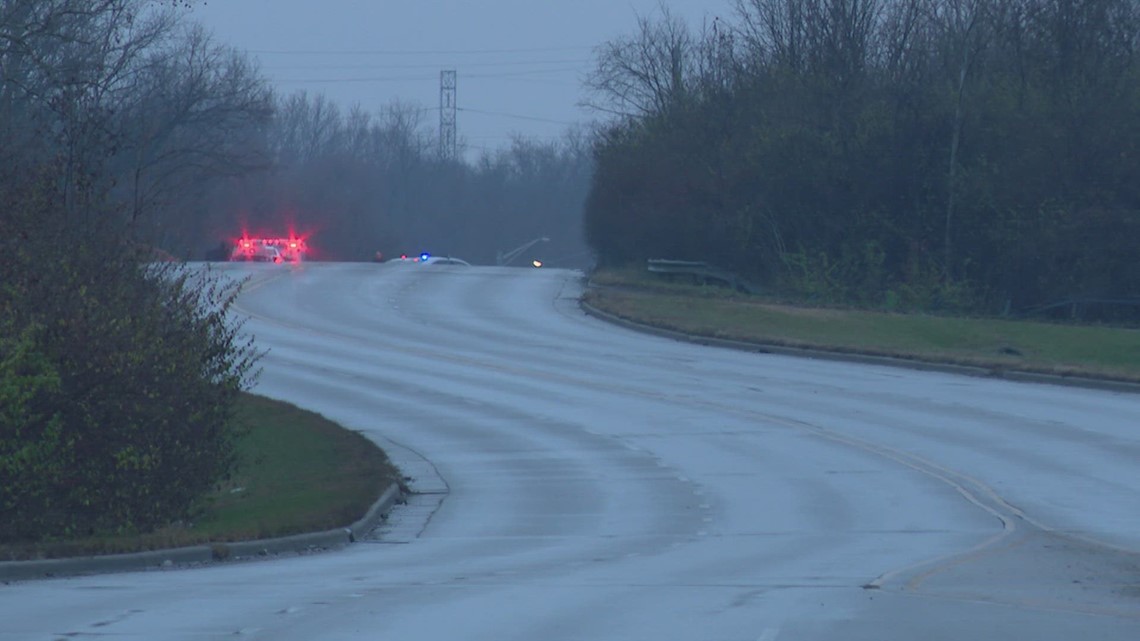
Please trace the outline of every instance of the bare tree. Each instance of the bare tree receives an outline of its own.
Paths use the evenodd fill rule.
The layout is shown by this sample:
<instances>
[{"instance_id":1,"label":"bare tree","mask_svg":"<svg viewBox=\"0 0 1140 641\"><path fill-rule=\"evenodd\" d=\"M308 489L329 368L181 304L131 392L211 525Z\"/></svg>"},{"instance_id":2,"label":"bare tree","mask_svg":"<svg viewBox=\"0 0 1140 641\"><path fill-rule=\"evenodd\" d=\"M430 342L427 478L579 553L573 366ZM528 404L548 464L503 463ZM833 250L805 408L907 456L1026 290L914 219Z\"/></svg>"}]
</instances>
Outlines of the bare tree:
<instances>
[{"instance_id":1,"label":"bare tree","mask_svg":"<svg viewBox=\"0 0 1140 641\"><path fill-rule=\"evenodd\" d=\"M929 47L931 40L931 3L938 0L895 0L886 7L879 48L880 56L878 62L890 81L897 86L911 86L918 85L929 63Z\"/></svg>"},{"instance_id":2,"label":"bare tree","mask_svg":"<svg viewBox=\"0 0 1140 641\"><path fill-rule=\"evenodd\" d=\"M406 170L415 162L424 156L431 144L424 130L426 111L418 105L397 99L390 102L381 109L378 126L376 133L381 156L389 166L396 166Z\"/></svg>"},{"instance_id":3,"label":"bare tree","mask_svg":"<svg viewBox=\"0 0 1140 641\"><path fill-rule=\"evenodd\" d=\"M624 116L644 116L664 113L683 101L688 93L697 61L697 45L691 31L682 19L673 15L665 5L659 5L658 18L639 16L637 31L634 35L609 42L599 47L596 52L596 64L586 83L597 99L585 104L598 111Z\"/></svg>"},{"instance_id":4,"label":"bare tree","mask_svg":"<svg viewBox=\"0 0 1140 641\"><path fill-rule=\"evenodd\" d=\"M874 52L874 47L883 14L883 0L812 0L805 2L807 14L808 60L814 69L837 75L841 85L848 84L863 73Z\"/></svg>"},{"instance_id":5,"label":"bare tree","mask_svg":"<svg viewBox=\"0 0 1140 641\"><path fill-rule=\"evenodd\" d=\"M875 37L881 25L885 0L735 0L735 9L741 23L738 28L753 58L796 73L812 70L822 70L846 80L860 73L874 51Z\"/></svg>"},{"instance_id":6,"label":"bare tree","mask_svg":"<svg viewBox=\"0 0 1140 641\"><path fill-rule=\"evenodd\" d=\"M746 52L747 48L741 49L738 29L717 17L710 23L705 23L696 39L696 68L695 73L701 94L706 95L713 93L730 91L745 76L748 63Z\"/></svg>"},{"instance_id":7,"label":"bare tree","mask_svg":"<svg viewBox=\"0 0 1140 641\"><path fill-rule=\"evenodd\" d=\"M312 161L336 147L344 131L344 123L338 106L323 94L311 95L303 90L292 94L278 102L276 124L272 144L279 161L286 164Z\"/></svg>"},{"instance_id":8,"label":"bare tree","mask_svg":"<svg viewBox=\"0 0 1140 641\"><path fill-rule=\"evenodd\" d=\"M738 27L754 64L772 64L794 71L805 70L807 41L807 3L802 0L735 0L735 9L740 22Z\"/></svg>"},{"instance_id":9,"label":"bare tree","mask_svg":"<svg viewBox=\"0 0 1140 641\"><path fill-rule=\"evenodd\" d=\"M372 147L371 142L371 133L374 125L372 115L358 104L353 104L344 120L344 133L346 150L353 158L362 162L366 162L370 159Z\"/></svg>"},{"instance_id":10,"label":"bare tree","mask_svg":"<svg viewBox=\"0 0 1140 641\"><path fill-rule=\"evenodd\" d=\"M58 173L61 191L66 196L65 216L73 219L87 201L100 197L97 177L119 141L113 122L114 106L133 90L132 81L143 53L167 37L175 22L169 10L147 9L146 3L136 0L12 0L0 6L0 109L3 116L4 138L22 159L54 157L61 168Z\"/></svg>"},{"instance_id":11,"label":"bare tree","mask_svg":"<svg viewBox=\"0 0 1140 641\"><path fill-rule=\"evenodd\" d=\"M187 188L208 179L239 174L268 166L264 129L272 110L271 95L266 83L245 55L214 43L203 29L193 26L150 55L140 67L134 89L117 110L123 117L123 172L129 177L131 222L138 224L143 217L191 190ZM167 226L170 220L151 220L152 225Z\"/></svg>"},{"instance_id":12,"label":"bare tree","mask_svg":"<svg viewBox=\"0 0 1140 641\"><path fill-rule=\"evenodd\" d=\"M948 280L953 277L953 253L952 230L958 191L959 152L964 120L964 101L967 82L987 44L992 30L988 21L988 13L991 0L943 0L932 5L934 12L933 19L946 44L947 59L954 64L954 109L949 150L949 166L947 176L947 198L943 239L943 275Z\"/></svg>"}]
</instances>

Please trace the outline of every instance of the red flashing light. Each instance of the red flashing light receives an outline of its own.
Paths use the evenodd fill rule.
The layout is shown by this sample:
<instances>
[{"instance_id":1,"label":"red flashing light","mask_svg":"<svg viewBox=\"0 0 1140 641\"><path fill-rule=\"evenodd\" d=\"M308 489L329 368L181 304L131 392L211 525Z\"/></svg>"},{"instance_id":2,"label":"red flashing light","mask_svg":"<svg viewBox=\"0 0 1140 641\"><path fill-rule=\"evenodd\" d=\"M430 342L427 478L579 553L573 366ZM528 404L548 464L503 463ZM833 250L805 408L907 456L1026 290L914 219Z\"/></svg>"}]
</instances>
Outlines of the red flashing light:
<instances>
[{"instance_id":1,"label":"red flashing light","mask_svg":"<svg viewBox=\"0 0 1140 641\"><path fill-rule=\"evenodd\" d=\"M278 247L282 253L281 262L300 262L309 250L305 238L296 236L291 232L288 237L250 237L246 234L235 240L236 251L253 256L260 248L269 247Z\"/></svg>"}]
</instances>

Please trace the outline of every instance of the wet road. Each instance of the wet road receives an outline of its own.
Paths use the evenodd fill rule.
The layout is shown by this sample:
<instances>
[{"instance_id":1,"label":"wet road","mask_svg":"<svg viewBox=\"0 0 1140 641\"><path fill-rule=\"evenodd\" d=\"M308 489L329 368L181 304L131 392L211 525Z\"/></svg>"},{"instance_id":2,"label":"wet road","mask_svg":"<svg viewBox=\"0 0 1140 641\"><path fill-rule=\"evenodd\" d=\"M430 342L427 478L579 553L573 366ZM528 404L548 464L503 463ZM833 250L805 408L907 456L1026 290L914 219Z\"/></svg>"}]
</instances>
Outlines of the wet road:
<instances>
[{"instance_id":1,"label":"wet road","mask_svg":"<svg viewBox=\"0 0 1140 641\"><path fill-rule=\"evenodd\" d=\"M367 639L602 639L710 641L980 639L1140 639L1140 559L1128 550L1140 550L1140 396L738 352L643 335L588 318L577 307L581 278L570 271L409 265L309 264L296 268L226 265L224 269L255 275L239 305L252 319L247 326L270 351L258 391L313 409L378 441L412 478L417 494L374 539L338 552L186 570L156 571L0 585L0 640L257 638L287 641Z\"/></svg>"}]
</instances>

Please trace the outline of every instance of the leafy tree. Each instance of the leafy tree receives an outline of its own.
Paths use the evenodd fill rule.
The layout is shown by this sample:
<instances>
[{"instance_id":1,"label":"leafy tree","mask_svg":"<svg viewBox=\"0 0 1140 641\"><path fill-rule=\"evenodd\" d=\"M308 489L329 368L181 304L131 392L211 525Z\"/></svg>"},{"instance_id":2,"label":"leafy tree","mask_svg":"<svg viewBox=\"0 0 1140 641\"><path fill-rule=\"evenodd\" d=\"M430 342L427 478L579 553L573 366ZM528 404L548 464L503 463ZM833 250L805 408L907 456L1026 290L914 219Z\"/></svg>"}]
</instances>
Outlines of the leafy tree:
<instances>
[{"instance_id":1,"label":"leafy tree","mask_svg":"<svg viewBox=\"0 0 1140 641\"><path fill-rule=\"evenodd\" d=\"M26 187L1 191L8 232L0 241L0 250L8 257L0 269L0 330L0 393L6 400L0 419L0 509L0 539L35 539L43 536L153 528L185 516L192 503L228 473L232 462L230 409L237 394L252 385L258 353L228 313L240 284L171 263L154 263L116 234L94 231L81 238L68 228L44 223L55 219L64 197L46 178L25 181Z\"/></svg>"}]
</instances>

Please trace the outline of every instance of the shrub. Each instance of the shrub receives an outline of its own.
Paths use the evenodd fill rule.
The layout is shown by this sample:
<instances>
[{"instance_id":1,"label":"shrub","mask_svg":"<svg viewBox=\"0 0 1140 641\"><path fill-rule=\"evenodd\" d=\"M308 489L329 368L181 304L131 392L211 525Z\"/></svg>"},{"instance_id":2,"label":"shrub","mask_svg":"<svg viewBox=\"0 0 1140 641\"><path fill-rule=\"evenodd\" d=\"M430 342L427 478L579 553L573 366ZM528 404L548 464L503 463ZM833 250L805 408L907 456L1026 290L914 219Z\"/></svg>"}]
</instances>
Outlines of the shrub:
<instances>
[{"instance_id":1,"label":"shrub","mask_svg":"<svg viewBox=\"0 0 1140 641\"><path fill-rule=\"evenodd\" d=\"M62 419L57 409L60 399L61 378L51 362L37 347L35 338L41 328L30 326L17 333L8 325L0 334L0 514L13 517L0 519L0 537L29 538L40 528L42 520L50 519L49 515L60 512L63 506L55 504L57 497L52 488L59 486L66 472L71 466L70 449L64 439Z\"/></svg>"},{"instance_id":2,"label":"shrub","mask_svg":"<svg viewBox=\"0 0 1140 641\"><path fill-rule=\"evenodd\" d=\"M10 231L0 243L7 257L0 270L0 402L0 540L36 540L51 536L149 530L184 517L194 501L227 476L233 464L231 412L238 394L252 385L258 353L228 313L242 284L176 264L148 264L119 229L88 227L80 234L70 229L54 192L41 183L38 189L0 193L0 209ZM106 213L92 210L86 216L96 220Z\"/></svg>"}]
</instances>

